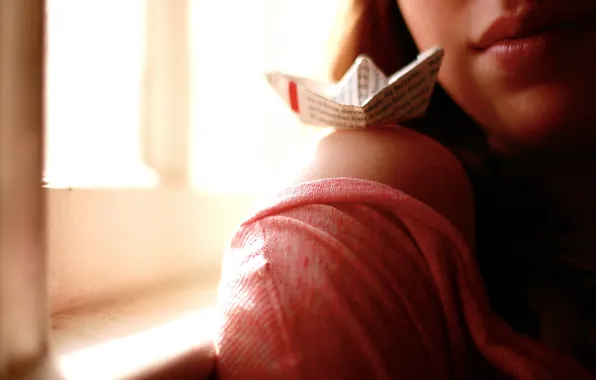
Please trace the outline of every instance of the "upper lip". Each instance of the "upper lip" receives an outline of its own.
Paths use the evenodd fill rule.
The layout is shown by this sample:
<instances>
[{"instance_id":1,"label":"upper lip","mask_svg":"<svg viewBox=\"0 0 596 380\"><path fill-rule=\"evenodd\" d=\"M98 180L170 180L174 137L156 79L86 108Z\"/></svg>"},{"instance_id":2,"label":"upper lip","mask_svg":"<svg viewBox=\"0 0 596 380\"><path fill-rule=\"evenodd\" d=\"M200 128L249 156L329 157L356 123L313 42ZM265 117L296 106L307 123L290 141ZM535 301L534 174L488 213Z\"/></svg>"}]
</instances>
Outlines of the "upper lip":
<instances>
[{"instance_id":1,"label":"upper lip","mask_svg":"<svg viewBox=\"0 0 596 380\"><path fill-rule=\"evenodd\" d=\"M532 36L538 35L562 28L576 27L588 23L594 23L596 19L596 13L592 11L574 12L569 12L569 9L561 10L531 10L513 15L507 15L499 17L491 23L489 27L485 29L475 44L476 48L483 50L488 48L503 41L525 38Z\"/></svg>"}]
</instances>

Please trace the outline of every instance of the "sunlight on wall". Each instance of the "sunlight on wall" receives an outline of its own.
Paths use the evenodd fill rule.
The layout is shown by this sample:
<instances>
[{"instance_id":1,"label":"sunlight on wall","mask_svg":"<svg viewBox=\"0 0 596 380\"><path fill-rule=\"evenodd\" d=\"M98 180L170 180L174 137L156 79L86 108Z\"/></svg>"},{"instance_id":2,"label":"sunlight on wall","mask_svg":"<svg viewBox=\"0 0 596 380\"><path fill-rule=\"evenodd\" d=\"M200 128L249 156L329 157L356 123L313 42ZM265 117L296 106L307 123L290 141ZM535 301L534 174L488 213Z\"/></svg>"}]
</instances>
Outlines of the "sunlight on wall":
<instances>
[{"instance_id":1,"label":"sunlight on wall","mask_svg":"<svg viewBox=\"0 0 596 380\"><path fill-rule=\"evenodd\" d=\"M336 0L319 1L315 0L263 0L249 1L236 0L227 2L205 1L193 1L191 11L191 48L193 73L192 124L192 183L199 189L222 192L259 192L285 180L299 164L305 160L314 142L328 131L302 126L288 108L268 85L263 74L269 70L281 70L297 75L326 79L325 63L328 38L340 1Z\"/></svg>"}]
</instances>

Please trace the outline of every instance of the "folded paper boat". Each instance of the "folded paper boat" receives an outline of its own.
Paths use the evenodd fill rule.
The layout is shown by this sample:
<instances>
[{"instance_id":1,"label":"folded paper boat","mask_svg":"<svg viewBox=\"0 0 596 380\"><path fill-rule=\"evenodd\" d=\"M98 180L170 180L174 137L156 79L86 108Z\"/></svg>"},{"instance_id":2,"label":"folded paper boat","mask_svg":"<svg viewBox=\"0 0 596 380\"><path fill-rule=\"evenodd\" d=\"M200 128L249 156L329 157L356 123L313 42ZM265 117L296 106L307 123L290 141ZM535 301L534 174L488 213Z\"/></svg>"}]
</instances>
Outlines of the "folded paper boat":
<instances>
[{"instance_id":1,"label":"folded paper boat","mask_svg":"<svg viewBox=\"0 0 596 380\"><path fill-rule=\"evenodd\" d=\"M439 69L444 53L442 48L437 47L421 52L415 60L394 74L388 77L380 70L368 56L360 55L340 81L336 85L322 83L277 72L268 73L267 78L270 84L297 115L304 124L342 129L358 129L376 127L404 122L422 117L426 113L433 90L436 84Z\"/></svg>"}]
</instances>

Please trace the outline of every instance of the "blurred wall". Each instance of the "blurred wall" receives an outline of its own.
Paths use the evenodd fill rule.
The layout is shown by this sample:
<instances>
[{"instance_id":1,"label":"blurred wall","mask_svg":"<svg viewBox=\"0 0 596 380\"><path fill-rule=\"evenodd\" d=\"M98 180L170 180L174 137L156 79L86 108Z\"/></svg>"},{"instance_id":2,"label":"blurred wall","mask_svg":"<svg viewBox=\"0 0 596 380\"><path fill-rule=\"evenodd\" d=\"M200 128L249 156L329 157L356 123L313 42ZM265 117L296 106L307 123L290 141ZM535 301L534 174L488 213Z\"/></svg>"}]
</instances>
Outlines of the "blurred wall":
<instances>
[{"instance_id":1,"label":"blurred wall","mask_svg":"<svg viewBox=\"0 0 596 380\"><path fill-rule=\"evenodd\" d=\"M257 197L253 195L224 195L200 194L184 189L126 189L120 190L48 189L48 245L50 262L49 285L52 313L82 305L90 301L111 299L125 293L185 276L196 276L197 280L212 283L219 280L222 254L226 244L240 221L248 215Z\"/></svg>"}]
</instances>

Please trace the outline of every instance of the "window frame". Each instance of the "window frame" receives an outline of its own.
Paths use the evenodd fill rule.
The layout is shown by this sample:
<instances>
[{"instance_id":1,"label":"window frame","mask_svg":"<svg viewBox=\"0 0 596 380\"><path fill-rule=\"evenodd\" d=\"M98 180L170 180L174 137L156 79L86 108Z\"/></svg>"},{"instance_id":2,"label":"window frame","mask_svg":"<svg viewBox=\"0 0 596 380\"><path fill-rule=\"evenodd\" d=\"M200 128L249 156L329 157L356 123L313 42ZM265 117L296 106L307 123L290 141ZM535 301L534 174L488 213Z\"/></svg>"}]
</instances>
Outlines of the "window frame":
<instances>
[{"instance_id":1,"label":"window frame","mask_svg":"<svg viewBox=\"0 0 596 380\"><path fill-rule=\"evenodd\" d=\"M146 49L144 86L143 91L141 137L142 150L145 163L158 173L159 181L162 186L186 187L189 183L190 151L189 138L191 134L190 113L191 91L189 18L190 0L147 0L146 17Z\"/></svg>"},{"instance_id":2,"label":"window frame","mask_svg":"<svg viewBox=\"0 0 596 380\"><path fill-rule=\"evenodd\" d=\"M46 256L45 245L45 199L40 185L43 157L43 92L44 52L44 0L9 0L0 2L0 337L0 378L14 378L43 366L47 353L48 340L45 271Z\"/></svg>"}]
</instances>

